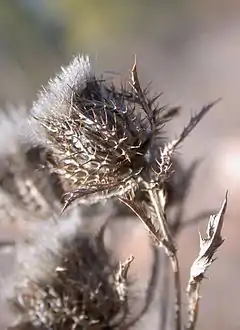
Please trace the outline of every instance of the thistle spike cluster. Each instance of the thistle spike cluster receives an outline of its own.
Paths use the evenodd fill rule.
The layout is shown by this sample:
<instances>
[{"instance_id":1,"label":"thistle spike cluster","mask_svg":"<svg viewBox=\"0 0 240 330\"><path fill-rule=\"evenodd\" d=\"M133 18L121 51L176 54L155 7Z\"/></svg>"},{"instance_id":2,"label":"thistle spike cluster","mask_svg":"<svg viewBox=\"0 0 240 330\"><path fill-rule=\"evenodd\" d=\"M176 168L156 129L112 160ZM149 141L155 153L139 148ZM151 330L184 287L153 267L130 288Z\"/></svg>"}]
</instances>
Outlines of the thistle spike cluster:
<instances>
[{"instance_id":1,"label":"thistle spike cluster","mask_svg":"<svg viewBox=\"0 0 240 330\"><path fill-rule=\"evenodd\" d=\"M102 79L97 79L91 71L89 59L82 57L76 57L68 67L62 70L61 74L51 81L47 87L39 96L33 107L32 112L42 128L40 138L44 135L52 151L56 164L55 170L62 178L69 192L66 196L66 206L76 199L90 201L90 197L94 196L93 201L103 198L129 196L132 200L142 181L153 182L160 186L167 180L171 173L172 155L178 144L189 134L192 129L213 104L206 107L194 118L184 130L179 139L172 143L164 144L163 140L162 129L165 123L178 112L179 108L172 108L160 107L157 103L157 98L151 98L147 90L143 90L140 85L135 64L132 70L130 88L117 88L112 84L108 84Z\"/></svg>"},{"instance_id":2,"label":"thistle spike cluster","mask_svg":"<svg viewBox=\"0 0 240 330\"><path fill-rule=\"evenodd\" d=\"M102 231L96 236L82 233L77 230L73 236L58 239L58 247L45 249L45 255L36 256L39 260L40 274L36 273L32 275L28 271L28 276L23 276L24 281L17 284L14 291L15 295L11 302L15 317L15 323L10 329L33 329L70 329L113 329L117 327L126 325L130 312L128 303L129 297L129 282L127 277L129 265L134 258L129 258L125 263L117 263L104 244Z\"/></svg>"}]
</instances>

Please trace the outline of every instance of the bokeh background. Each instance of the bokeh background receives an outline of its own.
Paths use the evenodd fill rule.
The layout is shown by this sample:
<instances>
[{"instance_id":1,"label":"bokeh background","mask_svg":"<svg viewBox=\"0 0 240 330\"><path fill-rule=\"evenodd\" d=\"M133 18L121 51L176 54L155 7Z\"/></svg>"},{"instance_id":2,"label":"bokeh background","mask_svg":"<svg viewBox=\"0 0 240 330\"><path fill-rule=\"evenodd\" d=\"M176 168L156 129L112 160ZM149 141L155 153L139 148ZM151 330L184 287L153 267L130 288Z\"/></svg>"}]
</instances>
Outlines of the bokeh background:
<instances>
[{"instance_id":1,"label":"bokeh background","mask_svg":"<svg viewBox=\"0 0 240 330\"><path fill-rule=\"evenodd\" d=\"M184 165L189 165L191 161L198 157L203 159L194 179L185 210L186 219L205 209L219 209L227 188L229 192L229 204L224 229L225 242L219 253L219 257L209 271L201 291L202 295L199 320L197 329L240 329L239 304L240 288L239 284L240 266L239 222L240 216L239 194L240 190L240 42L240 2L231 0L129 0L116 1L112 0L0 0L0 107L5 108L10 104L31 106L31 102L36 99L36 93L61 67L69 62L74 54L82 53L89 54L98 73L113 72L121 74L124 78L128 78L135 54L137 54L139 76L144 85L153 81L153 92L164 92L162 103L182 106L181 116L168 126L168 134L173 137L179 132L191 114L198 110L205 104L221 97L222 101L214 107L186 141L179 151L179 156ZM116 242L122 258L133 253L136 258L133 268L134 275L144 281L146 265L151 257L148 244L148 237L141 224L126 222L121 226L121 220L116 227ZM198 229L203 227L203 223L187 228L181 233L178 242L182 272L183 289L187 283L189 268L198 251ZM156 303L142 325L142 329L158 329L158 306ZM0 267L2 276L10 275L13 258L8 254L1 257ZM0 235L5 238L20 235L14 226L0 224ZM7 316L2 309L0 323L5 330Z\"/></svg>"}]
</instances>

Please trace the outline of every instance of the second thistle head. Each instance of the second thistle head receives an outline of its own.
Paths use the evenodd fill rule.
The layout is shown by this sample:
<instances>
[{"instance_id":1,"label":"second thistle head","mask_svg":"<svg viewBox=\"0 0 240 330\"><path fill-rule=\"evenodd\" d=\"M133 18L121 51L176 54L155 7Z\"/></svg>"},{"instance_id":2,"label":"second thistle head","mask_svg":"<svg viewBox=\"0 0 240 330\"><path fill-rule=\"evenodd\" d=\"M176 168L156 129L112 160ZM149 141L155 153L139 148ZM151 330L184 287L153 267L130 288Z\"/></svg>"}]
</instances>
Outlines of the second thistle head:
<instances>
[{"instance_id":1,"label":"second thistle head","mask_svg":"<svg viewBox=\"0 0 240 330\"><path fill-rule=\"evenodd\" d=\"M46 247L41 240L36 242L29 255L23 247L25 262L18 262L16 266L16 274L17 284L10 282L9 306L13 314L13 324L8 330L35 330L58 329L72 330L89 329L117 329L122 328L129 329L128 324L132 323L131 312L131 286L128 277L128 271L133 257L128 258L125 262L118 262L113 254L105 245L104 238L105 227L102 227L98 234L94 235L84 232L82 226L74 228L74 233L65 228L65 232L58 231L53 235L51 230L45 232L47 239Z\"/></svg>"}]
</instances>

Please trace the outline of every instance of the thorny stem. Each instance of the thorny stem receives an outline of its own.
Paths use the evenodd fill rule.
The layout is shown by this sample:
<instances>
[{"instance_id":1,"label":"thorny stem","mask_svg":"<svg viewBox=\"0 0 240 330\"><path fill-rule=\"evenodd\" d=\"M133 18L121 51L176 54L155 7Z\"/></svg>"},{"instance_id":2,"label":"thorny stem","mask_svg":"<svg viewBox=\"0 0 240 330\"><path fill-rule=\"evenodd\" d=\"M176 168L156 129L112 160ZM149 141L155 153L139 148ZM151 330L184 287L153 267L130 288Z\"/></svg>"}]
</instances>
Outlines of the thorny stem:
<instances>
[{"instance_id":1,"label":"thorny stem","mask_svg":"<svg viewBox=\"0 0 240 330\"><path fill-rule=\"evenodd\" d=\"M161 231L162 237L163 235L162 242L164 247L167 254L170 259L172 267L174 279L175 297L175 324L176 330L181 330L182 326L181 321L181 292L180 273L180 269L178 260L177 256L177 252L175 247L170 233L165 215L160 201L158 189L154 188L148 187L148 193L152 204L155 210L159 223Z\"/></svg>"},{"instance_id":2,"label":"thorny stem","mask_svg":"<svg viewBox=\"0 0 240 330\"><path fill-rule=\"evenodd\" d=\"M162 207L158 193L157 189L156 188L148 187L148 193L152 204L156 213L159 223L161 231L163 242L163 244L166 249L166 251L169 256L176 253L176 249L173 243L173 240L170 233L165 216Z\"/></svg>"}]
</instances>

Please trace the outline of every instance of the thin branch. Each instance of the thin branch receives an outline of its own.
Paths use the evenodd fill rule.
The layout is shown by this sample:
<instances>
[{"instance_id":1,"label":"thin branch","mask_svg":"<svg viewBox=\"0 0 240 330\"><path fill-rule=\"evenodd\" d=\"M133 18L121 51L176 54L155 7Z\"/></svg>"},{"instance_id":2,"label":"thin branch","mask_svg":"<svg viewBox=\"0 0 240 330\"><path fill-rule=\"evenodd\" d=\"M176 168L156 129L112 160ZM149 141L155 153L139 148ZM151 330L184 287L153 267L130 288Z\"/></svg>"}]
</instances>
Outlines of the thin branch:
<instances>
[{"instance_id":1,"label":"thin branch","mask_svg":"<svg viewBox=\"0 0 240 330\"><path fill-rule=\"evenodd\" d=\"M153 207L156 213L157 218L159 222L160 230L162 235L162 239L164 242L164 246L166 247L167 251L166 251L169 256L174 255L176 251L170 231L168 227L168 224L166 220L159 194L158 193L158 189L150 188L152 187L147 186L148 193Z\"/></svg>"},{"instance_id":2,"label":"thin branch","mask_svg":"<svg viewBox=\"0 0 240 330\"><path fill-rule=\"evenodd\" d=\"M178 260L175 247L171 236L169 230L165 215L162 209L162 204L160 200L161 198L156 190L150 187L145 183L152 204L156 213L159 223L160 228L156 229L150 218L148 218L143 209L134 202L127 199L119 198L119 200L128 206L140 219L146 226L153 237L156 244L164 248L166 253L170 259L173 271L175 291L175 318L176 330L181 330L181 293L180 272Z\"/></svg>"},{"instance_id":3,"label":"thin branch","mask_svg":"<svg viewBox=\"0 0 240 330\"><path fill-rule=\"evenodd\" d=\"M160 297L160 307L161 305L160 313L160 317L159 330L166 330L167 328L168 317L169 307L169 265L168 260L169 260L166 254L162 254L161 265L162 274L160 283L160 287L162 290Z\"/></svg>"},{"instance_id":4,"label":"thin branch","mask_svg":"<svg viewBox=\"0 0 240 330\"><path fill-rule=\"evenodd\" d=\"M180 269L178 260L176 248L175 248L172 237L169 230L168 225L162 205L161 201L161 197L159 195L159 191L155 189L150 189L149 186L148 192L151 202L155 210L159 222L161 234L163 235L162 241L164 241L164 246L167 254L171 262L173 273L174 285L175 295L174 293L175 301L175 324L176 330L181 330L182 326L181 319L181 292Z\"/></svg>"}]
</instances>

